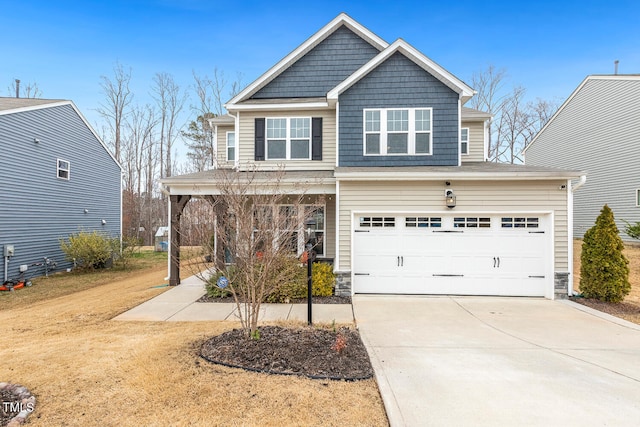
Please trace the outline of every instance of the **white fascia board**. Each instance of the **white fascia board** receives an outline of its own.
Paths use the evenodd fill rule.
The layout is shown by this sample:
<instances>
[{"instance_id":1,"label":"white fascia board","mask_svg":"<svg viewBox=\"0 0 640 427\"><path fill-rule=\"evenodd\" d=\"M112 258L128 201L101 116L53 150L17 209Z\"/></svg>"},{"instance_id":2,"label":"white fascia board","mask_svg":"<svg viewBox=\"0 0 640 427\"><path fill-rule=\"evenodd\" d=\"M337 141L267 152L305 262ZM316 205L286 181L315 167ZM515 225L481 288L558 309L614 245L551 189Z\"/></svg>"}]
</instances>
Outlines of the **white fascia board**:
<instances>
[{"instance_id":1,"label":"white fascia board","mask_svg":"<svg viewBox=\"0 0 640 427\"><path fill-rule=\"evenodd\" d=\"M308 102L306 103L294 103L288 104L288 103L266 104L238 104L231 106L227 106L229 111L233 111L276 110L298 110L303 109L307 110L314 109L325 109L329 107L329 102Z\"/></svg>"},{"instance_id":2,"label":"white fascia board","mask_svg":"<svg viewBox=\"0 0 640 427\"><path fill-rule=\"evenodd\" d=\"M354 20L345 13L341 13L335 18L271 68L229 101L225 106L227 110L236 108L235 104L244 100L259 90L325 39L343 24L378 49L382 50L388 47L388 43Z\"/></svg>"},{"instance_id":3,"label":"white fascia board","mask_svg":"<svg viewBox=\"0 0 640 427\"><path fill-rule=\"evenodd\" d=\"M474 90L449 72L407 43L402 39L398 39L392 44L362 67L337 86L327 93L327 97L328 101L337 100L340 94L344 92L395 53L400 52L419 66L432 75L461 96L463 104L475 94Z\"/></svg>"},{"instance_id":4,"label":"white fascia board","mask_svg":"<svg viewBox=\"0 0 640 427\"><path fill-rule=\"evenodd\" d=\"M4 115L24 112L31 111L60 106L67 105L73 105L72 101L68 100L64 100L56 102L49 103L45 103L41 104L15 108L3 110L0 110L0 115Z\"/></svg>"},{"instance_id":5,"label":"white fascia board","mask_svg":"<svg viewBox=\"0 0 640 427\"><path fill-rule=\"evenodd\" d=\"M449 173L435 172L395 172L392 174L386 173L364 172L349 172L345 173L335 172L335 178L340 181L424 181L447 180L466 180L489 181L497 181L520 180L524 179L531 180L557 180L555 179L567 180L567 174L551 175L547 173L535 172L514 172L497 174L473 172L453 172Z\"/></svg>"}]
</instances>

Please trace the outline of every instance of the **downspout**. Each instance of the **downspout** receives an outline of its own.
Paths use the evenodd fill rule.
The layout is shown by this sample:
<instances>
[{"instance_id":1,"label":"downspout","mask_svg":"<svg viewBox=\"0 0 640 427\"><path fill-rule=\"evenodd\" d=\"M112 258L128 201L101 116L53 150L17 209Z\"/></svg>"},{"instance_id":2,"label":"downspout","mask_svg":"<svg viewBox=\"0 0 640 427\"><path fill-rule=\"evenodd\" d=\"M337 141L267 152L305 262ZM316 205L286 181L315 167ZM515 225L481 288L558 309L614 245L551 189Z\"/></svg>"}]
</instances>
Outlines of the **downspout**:
<instances>
[{"instance_id":1,"label":"downspout","mask_svg":"<svg viewBox=\"0 0 640 427\"><path fill-rule=\"evenodd\" d=\"M568 257L569 271L568 296L575 296L574 285L574 273L573 275L574 267L573 258L574 254L573 245L574 236L573 229L574 212L573 205L573 194L586 183L586 175L581 175L579 181L575 185L571 186L571 181L568 179L567 204L567 208L568 223L571 226L567 228L568 244Z\"/></svg>"}]
</instances>

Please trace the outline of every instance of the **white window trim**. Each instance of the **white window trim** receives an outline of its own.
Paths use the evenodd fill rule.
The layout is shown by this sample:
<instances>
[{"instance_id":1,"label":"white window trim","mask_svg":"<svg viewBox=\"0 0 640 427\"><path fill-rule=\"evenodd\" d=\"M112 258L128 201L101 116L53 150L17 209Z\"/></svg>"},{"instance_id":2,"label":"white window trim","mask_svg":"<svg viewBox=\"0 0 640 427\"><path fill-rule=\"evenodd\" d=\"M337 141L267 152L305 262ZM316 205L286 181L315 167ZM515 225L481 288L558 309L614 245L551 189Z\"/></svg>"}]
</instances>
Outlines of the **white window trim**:
<instances>
[{"instance_id":1,"label":"white window trim","mask_svg":"<svg viewBox=\"0 0 640 427\"><path fill-rule=\"evenodd\" d=\"M307 207L319 208L323 208L323 229L315 228L315 232L321 232L324 240L323 243L324 252L315 254L321 257L325 256L327 241L327 234L326 230L327 222L327 209L325 204L301 204L297 212L298 218L298 223L303 224L304 222L304 215ZM290 232L297 232L298 239L297 246L297 256L299 256L306 250L305 245L306 242L305 237L306 230L303 225L295 230L286 230ZM293 207L296 205L282 204L278 204L276 205L257 205L257 207L270 207L275 219L280 213L280 207ZM274 230L277 232L273 235L278 235L279 230ZM274 239L273 244L276 244L277 239ZM256 230L255 231L251 234L255 234Z\"/></svg>"},{"instance_id":2,"label":"white window trim","mask_svg":"<svg viewBox=\"0 0 640 427\"><path fill-rule=\"evenodd\" d=\"M433 109L430 107L418 107L412 108L396 107L394 108L375 108L363 109L362 119L363 121L363 142L362 147L364 156L433 156ZM387 135L390 133L405 133L403 132L391 132L387 131L387 115L388 111L396 111L399 110L408 110L408 153L387 153ZM429 153L415 153L416 133L428 133L424 131L416 132L415 125L415 112L419 110L429 111L430 116L429 145ZM380 111L380 132L366 132L366 111ZM380 153L366 153L366 134L380 134Z\"/></svg>"},{"instance_id":3,"label":"white window trim","mask_svg":"<svg viewBox=\"0 0 640 427\"><path fill-rule=\"evenodd\" d=\"M58 179L69 180L70 180L70 161L58 158L56 161L56 175ZM60 162L64 162L68 165L66 169L60 167ZM67 175L67 177L61 177L60 174L61 171L66 171Z\"/></svg>"},{"instance_id":4,"label":"white window trim","mask_svg":"<svg viewBox=\"0 0 640 427\"><path fill-rule=\"evenodd\" d=\"M312 117L267 117L265 120L265 160L274 160L281 161L285 160L290 161L304 161L311 160L312 154ZM309 144L309 151L308 149L309 156L306 158L291 158L291 119L307 119L309 122L309 136L308 140ZM282 119L286 120L286 139L285 137L286 151L285 158L269 158L269 150L268 125L268 120L278 120ZM271 138L273 140L279 140L282 138ZM293 138L297 140L305 138Z\"/></svg>"},{"instance_id":5,"label":"white window trim","mask_svg":"<svg viewBox=\"0 0 640 427\"><path fill-rule=\"evenodd\" d=\"M227 131L226 134L226 148L225 153L227 162L235 162L237 158L237 145L235 131ZM233 133L234 139L234 143L233 147L229 147L229 135ZM233 159L229 159L229 148L233 148L234 152L234 157Z\"/></svg>"},{"instance_id":6,"label":"white window trim","mask_svg":"<svg viewBox=\"0 0 640 427\"><path fill-rule=\"evenodd\" d=\"M469 147L470 133L470 128L466 127L462 127L461 129L460 136L460 150L462 155L469 155L469 151L470 151ZM467 137L466 141L463 141L462 136L462 131L465 130L466 128L467 133ZM462 147L464 142L466 142L467 150L463 152Z\"/></svg>"}]
</instances>

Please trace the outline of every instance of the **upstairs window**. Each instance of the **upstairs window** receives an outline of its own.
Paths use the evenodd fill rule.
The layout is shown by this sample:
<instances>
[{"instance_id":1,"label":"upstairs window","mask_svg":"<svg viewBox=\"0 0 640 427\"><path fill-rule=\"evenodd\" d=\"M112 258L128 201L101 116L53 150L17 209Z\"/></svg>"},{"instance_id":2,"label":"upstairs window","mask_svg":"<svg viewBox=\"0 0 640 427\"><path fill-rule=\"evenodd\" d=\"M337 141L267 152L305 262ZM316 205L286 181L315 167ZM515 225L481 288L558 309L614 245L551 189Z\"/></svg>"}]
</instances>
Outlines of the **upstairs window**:
<instances>
[{"instance_id":1,"label":"upstairs window","mask_svg":"<svg viewBox=\"0 0 640 427\"><path fill-rule=\"evenodd\" d=\"M311 118L266 118L266 136L267 160L285 160L290 159L311 160Z\"/></svg>"},{"instance_id":2,"label":"upstairs window","mask_svg":"<svg viewBox=\"0 0 640 427\"><path fill-rule=\"evenodd\" d=\"M57 177L61 179L69 180L70 178L70 162L65 160L59 159L57 159Z\"/></svg>"},{"instance_id":3,"label":"upstairs window","mask_svg":"<svg viewBox=\"0 0 640 427\"><path fill-rule=\"evenodd\" d=\"M469 153L469 128L461 128L461 154L466 155L470 154Z\"/></svg>"},{"instance_id":4,"label":"upstairs window","mask_svg":"<svg viewBox=\"0 0 640 427\"><path fill-rule=\"evenodd\" d=\"M364 109L364 155L432 155L432 108L419 109L413 108L405 109Z\"/></svg>"},{"instance_id":5,"label":"upstairs window","mask_svg":"<svg viewBox=\"0 0 640 427\"><path fill-rule=\"evenodd\" d=\"M235 141L235 132L227 132L226 136L226 140L227 152L226 150L227 157L227 161L235 161L235 150L236 146Z\"/></svg>"}]
</instances>

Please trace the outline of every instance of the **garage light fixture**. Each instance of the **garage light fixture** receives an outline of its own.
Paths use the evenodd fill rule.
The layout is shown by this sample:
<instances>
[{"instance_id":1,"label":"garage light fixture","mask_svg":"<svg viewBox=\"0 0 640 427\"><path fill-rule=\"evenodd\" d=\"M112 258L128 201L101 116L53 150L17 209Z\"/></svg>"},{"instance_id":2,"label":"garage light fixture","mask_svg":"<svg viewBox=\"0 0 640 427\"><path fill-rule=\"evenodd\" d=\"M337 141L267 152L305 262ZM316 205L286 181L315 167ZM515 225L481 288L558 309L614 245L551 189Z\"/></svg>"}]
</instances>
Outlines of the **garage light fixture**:
<instances>
[{"instance_id":1,"label":"garage light fixture","mask_svg":"<svg viewBox=\"0 0 640 427\"><path fill-rule=\"evenodd\" d=\"M453 191L451 190L446 190L445 193L445 202L447 207L451 209L455 207L456 205L456 197Z\"/></svg>"}]
</instances>

